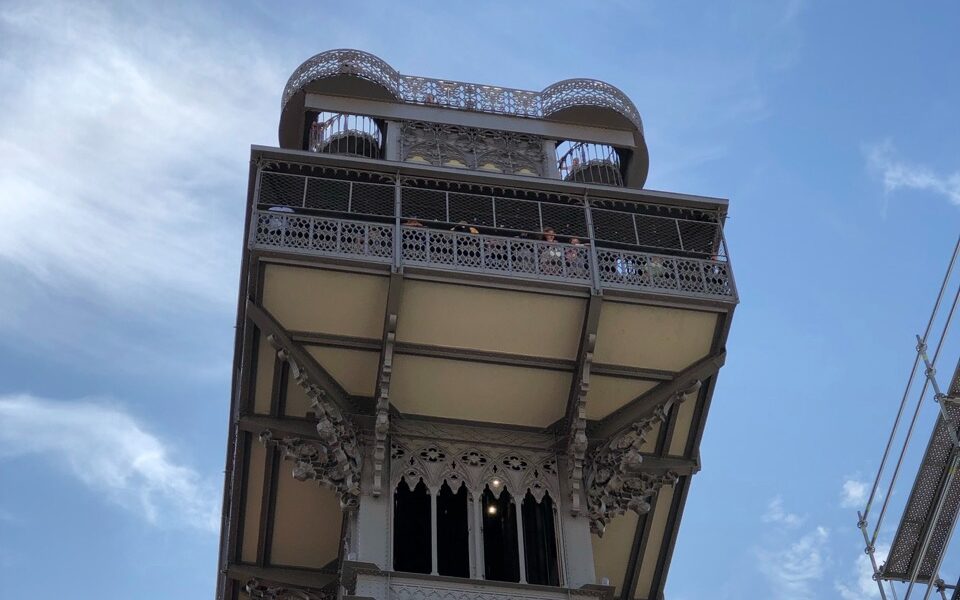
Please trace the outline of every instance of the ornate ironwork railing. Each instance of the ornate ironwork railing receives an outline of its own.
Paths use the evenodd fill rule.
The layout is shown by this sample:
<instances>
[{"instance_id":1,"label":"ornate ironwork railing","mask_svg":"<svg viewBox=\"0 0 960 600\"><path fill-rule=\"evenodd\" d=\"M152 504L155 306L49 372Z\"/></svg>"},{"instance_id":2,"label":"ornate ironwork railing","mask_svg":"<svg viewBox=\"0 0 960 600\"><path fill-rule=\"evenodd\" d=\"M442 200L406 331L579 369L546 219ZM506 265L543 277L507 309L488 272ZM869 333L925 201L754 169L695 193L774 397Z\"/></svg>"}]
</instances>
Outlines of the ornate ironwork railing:
<instances>
[{"instance_id":1,"label":"ornate ironwork railing","mask_svg":"<svg viewBox=\"0 0 960 600\"><path fill-rule=\"evenodd\" d=\"M459 231L405 226L400 228L399 263L439 269L588 285L593 283L593 269L596 264L598 282L601 287L643 291L735 301L737 295L729 263L723 260L690 258L566 243L488 235ZM250 244L251 248L387 263L392 263L395 227L389 224L348 220L293 213L284 208L254 211Z\"/></svg>"},{"instance_id":2,"label":"ornate ironwork railing","mask_svg":"<svg viewBox=\"0 0 960 600\"><path fill-rule=\"evenodd\" d=\"M320 53L301 64L290 77L283 92L281 108L285 107L290 98L313 81L339 75L349 75L368 80L382 86L398 100L405 102L533 118L543 118L574 106L595 106L612 110L624 116L642 133L643 129L642 120L635 106L625 94L614 86L601 81L589 79L569 79L552 84L540 92L415 76L402 75L379 57L358 50L340 49Z\"/></svg>"},{"instance_id":3,"label":"ornate ironwork railing","mask_svg":"<svg viewBox=\"0 0 960 600\"><path fill-rule=\"evenodd\" d=\"M590 249L585 245L503 237L415 227L401 227L401 261L405 263L459 271L470 271L527 278L584 282L590 282Z\"/></svg>"},{"instance_id":4,"label":"ornate ironwork railing","mask_svg":"<svg viewBox=\"0 0 960 600\"><path fill-rule=\"evenodd\" d=\"M728 261L700 259L602 248L597 248L597 265L601 286L656 291L671 291L685 295L718 297L732 299L737 297Z\"/></svg>"},{"instance_id":5,"label":"ornate ironwork railing","mask_svg":"<svg viewBox=\"0 0 960 600\"><path fill-rule=\"evenodd\" d=\"M393 225L354 221L291 213L277 210L257 210L254 214L251 246L262 249L281 249L287 252L338 257L355 258L379 262L391 262L393 255Z\"/></svg>"}]
</instances>

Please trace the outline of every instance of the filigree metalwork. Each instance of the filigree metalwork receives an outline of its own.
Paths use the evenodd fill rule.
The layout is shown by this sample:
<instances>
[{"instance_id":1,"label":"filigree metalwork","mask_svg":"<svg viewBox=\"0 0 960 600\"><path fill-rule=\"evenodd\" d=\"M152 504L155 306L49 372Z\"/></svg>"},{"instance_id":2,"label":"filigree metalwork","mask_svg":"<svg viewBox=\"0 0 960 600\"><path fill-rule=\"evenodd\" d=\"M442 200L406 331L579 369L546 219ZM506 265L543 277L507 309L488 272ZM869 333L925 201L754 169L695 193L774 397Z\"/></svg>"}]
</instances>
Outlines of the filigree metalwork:
<instances>
[{"instance_id":1,"label":"filigree metalwork","mask_svg":"<svg viewBox=\"0 0 960 600\"><path fill-rule=\"evenodd\" d=\"M281 108L296 94L313 82L325 78L343 75L353 76L378 84L397 99L403 102L531 118L546 118L564 109L576 106L595 106L612 110L622 115L643 134L642 120L634 104L622 91L605 82L589 79L569 79L552 84L540 92L416 76L402 75L381 59L367 52L348 49L336 49L317 54L300 65L289 78L282 95Z\"/></svg>"},{"instance_id":2,"label":"filigree metalwork","mask_svg":"<svg viewBox=\"0 0 960 600\"><path fill-rule=\"evenodd\" d=\"M337 596L336 586L331 586L320 590L270 583L254 578L248 581L244 588L251 600L335 600Z\"/></svg>"},{"instance_id":3,"label":"filigree metalwork","mask_svg":"<svg viewBox=\"0 0 960 600\"><path fill-rule=\"evenodd\" d=\"M390 427L389 412L389 396L397 322L397 314L391 313L387 318L382 362L378 379L378 389L374 430L374 449L373 462L374 466L372 494L378 497L382 491L383 470L386 454L386 445Z\"/></svg>"},{"instance_id":4,"label":"filigree metalwork","mask_svg":"<svg viewBox=\"0 0 960 600\"><path fill-rule=\"evenodd\" d=\"M391 486L395 487L403 479L412 489L421 479L429 490L436 492L446 482L454 491L464 484L470 494L479 495L488 485L495 496L507 488L514 497L522 497L528 490L539 503L548 492L554 500L558 498L558 478L555 456L547 450L504 448L464 441L450 441L437 439L428 441L394 435L392 442Z\"/></svg>"},{"instance_id":5,"label":"filigree metalwork","mask_svg":"<svg viewBox=\"0 0 960 600\"><path fill-rule=\"evenodd\" d=\"M316 440L297 437L279 438L269 429L261 433L260 440L266 444L273 444L282 450L284 459L296 463L292 474L299 480L312 479L337 492L342 509L357 508L360 491L360 474L362 461L361 448L354 428L334 403L326 399L326 393L291 356L288 349L284 347L276 337L271 335L266 339L277 349L277 356L288 364L290 376L303 390L311 402L318 435Z\"/></svg>"},{"instance_id":6,"label":"filigree metalwork","mask_svg":"<svg viewBox=\"0 0 960 600\"><path fill-rule=\"evenodd\" d=\"M405 161L429 163L438 166L447 166L517 174L542 176L545 157L542 138L531 135L450 125L420 122L404 122L401 128L401 141L400 158Z\"/></svg>"},{"instance_id":7,"label":"filigree metalwork","mask_svg":"<svg viewBox=\"0 0 960 600\"><path fill-rule=\"evenodd\" d=\"M652 415L634 423L625 431L602 443L593 453L587 462L585 482L587 493L587 506L591 529L601 537L606 525L614 518L630 510L642 515L650 510L653 497L665 485L672 485L677 482L678 476L675 472L659 473L644 472L642 450L649 434L659 425L666 422L670 410L698 392L701 385L699 379L689 387L674 394L666 401L655 408Z\"/></svg>"}]
</instances>

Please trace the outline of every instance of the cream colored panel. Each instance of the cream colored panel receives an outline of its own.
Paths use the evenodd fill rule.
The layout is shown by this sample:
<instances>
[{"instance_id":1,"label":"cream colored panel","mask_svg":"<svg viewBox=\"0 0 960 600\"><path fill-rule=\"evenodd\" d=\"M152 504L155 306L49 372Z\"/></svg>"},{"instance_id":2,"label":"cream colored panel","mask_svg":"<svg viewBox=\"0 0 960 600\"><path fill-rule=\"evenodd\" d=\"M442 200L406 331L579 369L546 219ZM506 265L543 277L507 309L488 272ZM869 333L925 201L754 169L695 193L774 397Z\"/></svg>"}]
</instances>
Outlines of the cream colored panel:
<instances>
[{"instance_id":1,"label":"cream colored panel","mask_svg":"<svg viewBox=\"0 0 960 600\"><path fill-rule=\"evenodd\" d=\"M274 264L266 267L264 283L263 304L287 330L318 332L379 339L382 332L389 278L385 277L328 270Z\"/></svg>"},{"instance_id":2,"label":"cream colored panel","mask_svg":"<svg viewBox=\"0 0 960 600\"><path fill-rule=\"evenodd\" d=\"M590 380L590 387L588 392L586 406L588 419L601 419L657 385L654 381L635 380L613 377L591 375Z\"/></svg>"},{"instance_id":3,"label":"cream colored panel","mask_svg":"<svg viewBox=\"0 0 960 600\"><path fill-rule=\"evenodd\" d=\"M242 562L255 562L257 558L257 552L260 516L261 510L266 452L264 446L255 439L249 443L248 450L249 466L245 496L245 508L243 518L241 557Z\"/></svg>"},{"instance_id":4,"label":"cream colored panel","mask_svg":"<svg viewBox=\"0 0 960 600\"><path fill-rule=\"evenodd\" d=\"M281 462L277 480L277 492L270 555L271 565L320 568L337 558L339 546L342 515L335 492L321 487L316 481L299 481L293 478L290 463Z\"/></svg>"},{"instance_id":5,"label":"cream colored panel","mask_svg":"<svg viewBox=\"0 0 960 600\"><path fill-rule=\"evenodd\" d=\"M663 487L658 494L656 505L650 522L651 531L645 549L645 553L642 559L635 594L635 598L648 598L656 565L662 547L665 542L666 527L674 494L674 487Z\"/></svg>"},{"instance_id":6,"label":"cream colored panel","mask_svg":"<svg viewBox=\"0 0 960 600\"><path fill-rule=\"evenodd\" d=\"M254 390L254 412L258 414L269 414L273 385L273 378L276 352L262 334L258 342L257 369Z\"/></svg>"},{"instance_id":7,"label":"cream colored panel","mask_svg":"<svg viewBox=\"0 0 960 600\"><path fill-rule=\"evenodd\" d=\"M716 314L708 312L608 302L603 303L594 358L595 362L664 370L679 371L708 354L713 339L717 318Z\"/></svg>"},{"instance_id":8,"label":"cream colored panel","mask_svg":"<svg viewBox=\"0 0 960 600\"><path fill-rule=\"evenodd\" d=\"M644 443L640 448L640 452L647 453L656 453L657 444L663 429L663 424L658 423L648 434Z\"/></svg>"},{"instance_id":9,"label":"cream colored panel","mask_svg":"<svg viewBox=\"0 0 960 600\"><path fill-rule=\"evenodd\" d=\"M397 335L398 341L554 358L574 359L577 353L586 300L578 298L409 280L404 284Z\"/></svg>"},{"instance_id":10,"label":"cream colored panel","mask_svg":"<svg viewBox=\"0 0 960 600\"><path fill-rule=\"evenodd\" d=\"M284 400L284 415L290 417L304 417L306 413L312 410L311 401L307 396L302 387L295 382L292 377L288 377L286 384L286 394Z\"/></svg>"},{"instance_id":11,"label":"cream colored panel","mask_svg":"<svg viewBox=\"0 0 960 600\"><path fill-rule=\"evenodd\" d=\"M599 582L604 577L609 578L610 584L616 587L615 596L619 596L621 590L638 521L638 515L631 510L613 519L606 527L603 538L591 534L596 575Z\"/></svg>"},{"instance_id":12,"label":"cream colored panel","mask_svg":"<svg viewBox=\"0 0 960 600\"><path fill-rule=\"evenodd\" d=\"M676 424L669 448L668 454L678 456L683 455L685 450L697 404L696 399L691 399L682 403L678 409Z\"/></svg>"},{"instance_id":13,"label":"cream colored panel","mask_svg":"<svg viewBox=\"0 0 960 600\"><path fill-rule=\"evenodd\" d=\"M556 371L514 367L404 355L394 357L394 369L391 384L391 403L404 413L467 420L545 427L564 416L571 378L570 374Z\"/></svg>"}]
</instances>

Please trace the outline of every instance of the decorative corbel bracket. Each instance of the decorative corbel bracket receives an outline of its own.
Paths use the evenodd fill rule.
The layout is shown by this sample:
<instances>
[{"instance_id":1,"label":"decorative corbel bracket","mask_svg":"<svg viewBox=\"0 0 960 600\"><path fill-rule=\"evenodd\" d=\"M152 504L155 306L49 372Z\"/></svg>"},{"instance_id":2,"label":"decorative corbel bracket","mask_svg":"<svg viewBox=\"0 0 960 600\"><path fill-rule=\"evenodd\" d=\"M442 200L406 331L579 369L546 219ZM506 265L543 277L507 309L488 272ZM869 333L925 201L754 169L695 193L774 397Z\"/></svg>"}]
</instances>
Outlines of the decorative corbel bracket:
<instances>
[{"instance_id":1,"label":"decorative corbel bracket","mask_svg":"<svg viewBox=\"0 0 960 600\"><path fill-rule=\"evenodd\" d=\"M337 405L326 398L326 392L312 381L306 370L302 368L292 356L290 351L277 336L269 335L266 340L277 350L277 356L289 365L289 374L310 399L319 440L309 440L297 437L277 438L268 430L261 434L261 442L274 444L283 451L283 459L295 461L294 475L298 480L314 479L337 492L342 508L351 509L357 507L360 490L361 448L353 426L343 415Z\"/></svg>"},{"instance_id":2,"label":"decorative corbel bracket","mask_svg":"<svg viewBox=\"0 0 960 600\"><path fill-rule=\"evenodd\" d=\"M387 315L378 383L376 410L376 416L374 428L375 439L373 461L373 485L372 494L377 497L381 494L383 487L383 469L386 458L387 443L390 424L389 417L389 391L391 378L397 323L397 313L392 313Z\"/></svg>"},{"instance_id":3,"label":"decorative corbel bracket","mask_svg":"<svg viewBox=\"0 0 960 600\"><path fill-rule=\"evenodd\" d=\"M642 515L651 509L653 499L663 486L675 484L679 478L678 472L670 470L664 472L659 469L644 470L641 449L647 440L648 435L659 425L666 422L670 409L697 394L701 386L701 380L696 380L689 387L678 391L654 409L653 414L634 423L627 429L602 443L587 460L585 482L587 493L587 509L592 531L602 537L606 525L614 518L630 510Z\"/></svg>"},{"instance_id":4,"label":"decorative corbel bracket","mask_svg":"<svg viewBox=\"0 0 960 600\"><path fill-rule=\"evenodd\" d=\"M336 587L327 588L320 590L290 586L285 584L274 584L254 578L246 582L245 589L251 600L336 600Z\"/></svg>"},{"instance_id":5,"label":"decorative corbel bracket","mask_svg":"<svg viewBox=\"0 0 960 600\"><path fill-rule=\"evenodd\" d=\"M584 473L584 462L588 444L588 439L586 433L586 400L590 384L590 371L593 359L596 342L596 333L589 333L586 340L577 387L575 391L576 395L573 415L571 415L570 424L568 449L569 471L569 482L571 501L571 514L578 515L582 512L581 499L581 492Z\"/></svg>"}]
</instances>

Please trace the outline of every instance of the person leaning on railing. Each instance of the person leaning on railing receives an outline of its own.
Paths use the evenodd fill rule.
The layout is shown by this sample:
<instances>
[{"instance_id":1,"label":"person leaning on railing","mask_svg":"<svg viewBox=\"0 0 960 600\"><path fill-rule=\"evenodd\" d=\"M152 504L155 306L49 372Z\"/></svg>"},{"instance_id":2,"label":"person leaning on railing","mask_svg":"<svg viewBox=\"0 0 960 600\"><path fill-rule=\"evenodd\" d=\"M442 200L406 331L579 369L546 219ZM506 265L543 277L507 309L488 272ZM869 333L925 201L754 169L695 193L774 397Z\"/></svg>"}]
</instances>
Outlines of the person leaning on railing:
<instances>
[{"instance_id":1,"label":"person leaning on railing","mask_svg":"<svg viewBox=\"0 0 960 600\"><path fill-rule=\"evenodd\" d=\"M554 275L562 275L564 255L563 251L557 243L555 230L548 226L542 230L542 240L549 243L540 247L540 270L543 274Z\"/></svg>"}]
</instances>

